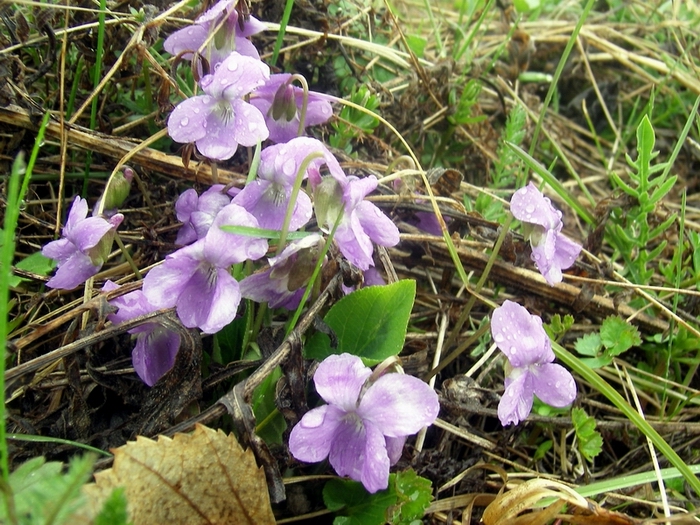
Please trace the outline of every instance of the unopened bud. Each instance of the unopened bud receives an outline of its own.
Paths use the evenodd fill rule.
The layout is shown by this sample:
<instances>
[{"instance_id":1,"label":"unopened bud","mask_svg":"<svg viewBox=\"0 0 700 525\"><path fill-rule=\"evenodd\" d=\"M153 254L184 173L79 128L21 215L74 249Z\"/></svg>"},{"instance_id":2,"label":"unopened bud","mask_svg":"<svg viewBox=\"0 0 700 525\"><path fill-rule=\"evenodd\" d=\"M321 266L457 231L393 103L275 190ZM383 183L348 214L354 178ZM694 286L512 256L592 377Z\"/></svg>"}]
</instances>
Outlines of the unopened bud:
<instances>
[{"instance_id":1,"label":"unopened bud","mask_svg":"<svg viewBox=\"0 0 700 525\"><path fill-rule=\"evenodd\" d=\"M116 210L121 206L129 195L131 183L134 176L134 170L126 165L121 171L114 174L108 185L107 190L104 196L104 210Z\"/></svg>"},{"instance_id":2,"label":"unopened bud","mask_svg":"<svg viewBox=\"0 0 700 525\"><path fill-rule=\"evenodd\" d=\"M293 120L297 113L297 108L294 93L294 89L292 85L288 83L283 83L278 89L273 100L271 111L272 116L275 121L280 121L283 117L285 121L289 122Z\"/></svg>"},{"instance_id":3,"label":"unopened bud","mask_svg":"<svg viewBox=\"0 0 700 525\"><path fill-rule=\"evenodd\" d=\"M338 218L344 209L342 188L338 182L332 177L326 177L314 188L314 206L319 227L324 231L328 232L332 229Z\"/></svg>"}]
</instances>

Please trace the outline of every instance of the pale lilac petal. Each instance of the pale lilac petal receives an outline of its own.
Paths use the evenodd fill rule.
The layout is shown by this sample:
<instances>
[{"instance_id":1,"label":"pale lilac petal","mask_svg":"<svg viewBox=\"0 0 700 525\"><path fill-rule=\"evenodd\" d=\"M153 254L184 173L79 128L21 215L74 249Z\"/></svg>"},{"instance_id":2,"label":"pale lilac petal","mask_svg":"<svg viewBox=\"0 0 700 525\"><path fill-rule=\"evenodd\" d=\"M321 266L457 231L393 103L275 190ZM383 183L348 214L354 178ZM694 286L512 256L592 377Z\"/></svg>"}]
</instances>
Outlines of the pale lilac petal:
<instances>
[{"instance_id":1,"label":"pale lilac petal","mask_svg":"<svg viewBox=\"0 0 700 525\"><path fill-rule=\"evenodd\" d=\"M292 430L289 437L289 450L293 457L300 461L311 463L321 461L328 457L332 445L336 439L336 432L345 412L331 405L325 405L308 411Z\"/></svg>"},{"instance_id":2,"label":"pale lilac petal","mask_svg":"<svg viewBox=\"0 0 700 525\"><path fill-rule=\"evenodd\" d=\"M206 92L216 98L224 98L230 101L239 99L263 84L269 77L269 67L259 60L233 52L222 62L213 75L213 80L207 87L202 86Z\"/></svg>"},{"instance_id":3,"label":"pale lilac petal","mask_svg":"<svg viewBox=\"0 0 700 525\"><path fill-rule=\"evenodd\" d=\"M143 333L138 336L136 344L132 354L132 363L137 374L147 386L152 386L173 367L180 344L180 337L177 333L162 327L156 327L149 333Z\"/></svg>"},{"instance_id":4,"label":"pale lilac petal","mask_svg":"<svg viewBox=\"0 0 700 525\"><path fill-rule=\"evenodd\" d=\"M298 305L304 293L304 287L290 292L287 287L288 279L276 279L271 277L272 267L268 269L246 277L240 282L241 296L259 302L267 302L270 308L285 308L289 310L295 309Z\"/></svg>"},{"instance_id":5,"label":"pale lilac petal","mask_svg":"<svg viewBox=\"0 0 700 525\"><path fill-rule=\"evenodd\" d=\"M434 390L426 383L415 377L403 374L393 373L387 373L379 378L363 395L357 412L365 422L370 421L380 429L383 435L390 437L406 436L417 433L420 429L433 423L437 417L440 407L438 397Z\"/></svg>"},{"instance_id":6,"label":"pale lilac petal","mask_svg":"<svg viewBox=\"0 0 700 525\"><path fill-rule=\"evenodd\" d=\"M87 201L79 196L76 196L73 201L66 223L62 232L66 238L73 228L87 217L88 209Z\"/></svg>"},{"instance_id":7,"label":"pale lilac petal","mask_svg":"<svg viewBox=\"0 0 700 525\"><path fill-rule=\"evenodd\" d=\"M497 346L506 356L513 367L521 367L536 363L548 363L554 361L554 355L551 349L551 342L543 328L541 318L530 314L524 307L512 301L506 300L502 305L494 310L491 323L492 336Z\"/></svg>"},{"instance_id":8,"label":"pale lilac petal","mask_svg":"<svg viewBox=\"0 0 700 525\"><path fill-rule=\"evenodd\" d=\"M234 123L233 132L236 141L243 146L250 147L256 146L259 141L261 142L267 139L269 134L264 118L260 110L249 103L239 99L233 101L234 115Z\"/></svg>"},{"instance_id":9,"label":"pale lilac petal","mask_svg":"<svg viewBox=\"0 0 700 525\"><path fill-rule=\"evenodd\" d=\"M556 248L552 264L562 269L566 269L570 268L578 257L583 247L566 236L560 233L557 233L556 240Z\"/></svg>"},{"instance_id":10,"label":"pale lilac petal","mask_svg":"<svg viewBox=\"0 0 700 525\"><path fill-rule=\"evenodd\" d=\"M548 230L561 228L561 213L552 206L550 199L543 195L531 181L528 185L515 192L511 199L511 212L515 218L521 221L541 226Z\"/></svg>"},{"instance_id":11,"label":"pale lilac petal","mask_svg":"<svg viewBox=\"0 0 700 525\"><path fill-rule=\"evenodd\" d=\"M387 488L390 463L386 448L386 441L381 432L372 424L362 425L346 418L340 423L330 450L329 461L339 476L347 476L357 481L361 481L367 491L373 493Z\"/></svg>"},{"instance_id":12,"label":"pale lilac petal","mask_svg":"<svg viewBox=\"0 0 700 525\"><path fill-rule=\"evenodd\" d=\"M533 382L533 377L527 370L521 369L514 369L510 377L506 378L506 386L505 391L498 405L498 416L503 426L511 424L517 424L528 416L532 408L534 391ZM518 377L511 377L516 374Z\"/></svg>"},{"instance_id":13,"label":"pale lilac petal","mask_svg":"<svg viewBox=\"0 0 700 525\"><path fill-rule=\"evenodd\" d=\"M187 282L199 267L203 248L203 241L198 241L193 244L179 250L168 256L163 264L149 271L144 280L142 289L150 303L161 309L174 307Z\"/></svg>"},{"instance_id":14,"label":"pale lilac petal","mask_svg":"<svg viewBox=\"0 0 700 525\"><path fill-rule=\"evenodd\" d=\"M346 211L354 210L364 198L376 188L378 184L377 178L372 175L364 178L348 177L348 181L344 188L344 200Z\"/></svg>"},{"instance_id":15,"label":"pale lilac petal","mask_svg":"<svg viewBox=\"0 0 700 525\"><path fill-rule=\"evenodd\" d=\"M66 237L76 245L77 249L82 251L86 251L97 245L100 241L113 227L108 221L101 217L89 217L76 225Z\"/></svg>"},{"instance_id":16,"label":"pale lilac petal","mask_svg":"<svg viewBox=\"0 0 700 525\"><path fill-rule=\"evenodd\" d=\"M267 28L265 24L253 16L249 16L245 21L243 25L243 29L238 28L237 35L244 37L248 37L259 33L266 30Z\"/></svg>"},{"instance_id":17,"label":"pale lilac petal","mask_svg":"<svg viewBox=\"0 0 700 525\"><path fill-rule=\"evenodd\" d=\"M208 23L217 21L222 14L226 13L229 20L236 23L238 19L238 14L235 8L237 0L221 0L217 2L209 9L195 20L195 24L202 24L206 25Z\"/></svg>"},{"instance_id":18,"label":"pale lilac petal","mask_svg":"<svg viewBox=\"0 0 700 525\"><path fill-rule=\"evenodd\" d=\"M259 60L260 56L258 51L256 47L252 42L245 38L237 35L235 38L235 51L244 56L250 57L254 59Z\"/></svg>"},{"instance_id":19,"label":"pale lilac petal","mask_svg":"<svg viewBox=\"0 0 700 525\"><path fill-rule=\"evenodd\" d=\"M398 462L402 455L404 446L406 441L406 436L402 436L400 437L386 437L386 448L390 463L390 465L394 465Z\"/></svg>"},{"instance_id":20,"label":"pale lilac petal","mask_svg":"<svg viewBox=\"0 0 700 525\"><path fill-rule=\"evenodd\" d=\"M266 254L268 246L267 240L255 237L224 232L220 227L226 225L245 226L255 228L259 227L257 220L249 212L239 205L232 203L222 209L217 215L204 240L204 254L207 260L216 265L222 267L248 260L257 260Z\"/></svg>"},{"instance_id":21,"label":"pale lilac petal","mask_svg":"<svg viewBox=\"0 0 700 525\"><path fill-rule=\"evenodd\" d=\"M118 312L106 316L113 324L117 325L148 313L155 311L157 308L150 303L142 290L137 290L110 300L110 304L118 308ZM133 333L138 333L140 327L130 332ZM102 290L109 291L106 285Z\"/></svg>"},{"instance_id":22,"label":"pale lilac petal","mask_svg":"<svg viewBox=\"0 0 700 525\"><path fill-rule=\"evenodd\" d=\"M205 137L207 133L208 120L213 111L215 103L211 97L201 95L189 98L184 100L178 104L170 115L167 124L169 136L177 142L184 143L196 142Z\"/></svg>"},{"instance_id":23,"label":"pale lilac petal","mask_svg":"<svg viewBox=\"0 0 700 525\"><path fill-rule=\"evenodd\" d=\"M328 403L334 405L346 411L355 411L358 397L364 383L371 374L371 370L363 364L359 357L345 353L340 355L331 355L320 363L314 375L314 381L317 393Z\"/></svg>"},{"instance_id":24,"label":"pale lilac petal","mask_svg":"<svg viewBox=\"0 0 700 525\"><path fill-rule=\"evenodd\" d=\"M62 263L69 259L77 250L76 246L71 241L66 238L62 238L51 242L50 242L42 248L41 252L45 257L50 258Z\"/></svg>"},{"instance_id":25,"label":"pale lilac petal","mask_svg":"<svg viewBox=\"0 0 700 525\"><path fill-rule=\"evenodd\" d=\"M73 255L60 266L54 276L46 284L49 288L66 289L72 289L78 286L99 272L101 266L95 266L89 256L88 256L77 250Z\"/></svg>"},{"instance_id":26,"label":"pale lilac petal","mask_svg":"<svg viewBox=\"0 0 700 525\"><path fill-rule=\"evenodd\" d=\"M352 214L350 217L344 216L335 233L334 239L344 257L351 263L363 271L374 265L372 257L373 249L372 243L369 237L364 231L356 215Z\"/></svg>"},{"instance_id":27,"label":"pale lilac petal","mask_svg":"<svg viewBox=\"0 0 700 525\"><path fill-rule=\"evenodd\" d=\"M200 138L196 142L197 149L204 155L212 159L219 160L226 160L230 158L235 154L238 147L238 143L235 139L233 130L234 122L224 122L216 112L212 112L208 117L206 121L206 133Z\"/></svg>"},{"instance_id":28,"label":"pale lilac petal","mask_svg":"<svg viewBox=\"0 0 700 525\"><path fill-rule=\"evenodd\" d=\"M384 214L379 208L372 203L367 201L362 201L357 205L356 212L361 225L364 230L373 242L381 246L391 247L399 243L400 238L398 229L391 219Z\"/></svg>"},{"instance_id":29,"label":"pale lilac petal","mask_svg":"<svg viewBox=\"0 0 700 525\"><path fill-rule=\"evenodd\" d=\"M537 366L533 366L530 370L534 378L533 383L534 393L542 401L552 406L560 408L568 405L574 401L577 391L575 382L570 372L560 365L551 363Z\"/></svg>"},{"instance_id":30,"label":"pale lilac petal","mask_svg":"<svg viewBox=\"0 0 700 525\"><path fill-rule=\"evenodd\" d=\"M281 229L284 221L291 192L291 188L284 188L264 180L255 180L250 183L233 199L233 203L242 206L256 218L261 228L276 230ZM290 231L297 230L306 224L311 218L313 210L311 200L305 192L299 192L289 226Z\"/></svg>"},{"instance_id":31,"label":"pale lilac petal","mask_svg":"<svg viewBox=\"0 0 700 525\"><path fill-rule=\"evenodd\" d=\"M208 27L202 25L194 24L176 31L169 36L163 43L163 49L172 55L177 55L185 51L197 51L206 40L208 36ZM188 60L193 56L190 52L181 57Z\"/></svg>"},{"instance_id":32,"label":"pale lilac petal","mask_svg":"<svg viewBox=\"0 0 700 525\"><path fill-rule=\"evenodd\" d=\"M192 212L196 211L199 199L199 197L195 189L191 188L188 189L179 196L175 204L175 209L177 218L180 222L184 222L188 221Z\"/></svg>"},{"instance_id":33,"label":"pale lilac petal","mask_svg":"<svg viewBox=\"0 0 700 525\"><path fill-rule=\"evenodd\" d=\"M219 269L212 275L213 270L202 268L193 274L188 281L177 301L177 313L184 326L191 328L198 327L205 333L216 333L230 323L235 317L241 299L238 282L224 269Z\"/></svg>"}]
</instances>

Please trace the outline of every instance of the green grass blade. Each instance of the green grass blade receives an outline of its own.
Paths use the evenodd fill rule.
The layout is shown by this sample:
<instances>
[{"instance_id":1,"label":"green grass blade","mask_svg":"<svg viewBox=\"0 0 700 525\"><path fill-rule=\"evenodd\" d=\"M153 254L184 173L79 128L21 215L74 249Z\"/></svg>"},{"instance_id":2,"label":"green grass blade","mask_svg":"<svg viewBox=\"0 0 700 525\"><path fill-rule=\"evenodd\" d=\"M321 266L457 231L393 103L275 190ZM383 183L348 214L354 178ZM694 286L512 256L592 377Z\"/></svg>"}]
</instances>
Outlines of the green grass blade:
<instances>
[{"instance_id":1,"label":"green grass blade","mask_svg":"<svg viewBox=\"0 0 700 525\"><path fill-rule=\"evenodd\" d=\"M700 480L688 466L648 422L609 384L595 371L583 363L556 342L552 342L552 348L556 356L561 362L588 382L609 400L646 436L651 440L654 445L678 471L697 494L700 494Z\"/></svg>"}]
</instances>

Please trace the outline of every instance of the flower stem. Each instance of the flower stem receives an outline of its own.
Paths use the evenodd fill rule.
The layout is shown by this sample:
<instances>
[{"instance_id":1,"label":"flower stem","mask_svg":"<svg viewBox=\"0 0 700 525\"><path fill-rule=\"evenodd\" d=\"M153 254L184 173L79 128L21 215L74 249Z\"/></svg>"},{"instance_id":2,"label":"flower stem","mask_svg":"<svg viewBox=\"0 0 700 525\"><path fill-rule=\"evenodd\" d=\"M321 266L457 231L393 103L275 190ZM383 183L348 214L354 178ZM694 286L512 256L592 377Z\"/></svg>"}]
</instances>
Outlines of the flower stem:
<instances>
[{"instance_id":1,"label":"flower stem","mask_svg":"<svg viewBox=\"0 0 700 525\"><path fill-rule=\"evenodd\" d=\"M309 91L308 84L306 80L303 76L298 74L294 74L290 79L290 81L297 80L301 84L303 91L303 98L302 105L299 116L299 124L297 132L297 136L303 136L305 128L305 120L307 111Z\"/></svg>"},{"instance_id":2,"label":"flower stem","mask_svg":"<svg viewBox=\"0 0 700 525\"><path fill-rule=\"evenodd\" d=\"M298 170L291 193L280 235L279 243L277 249L277 256L281 253L285 246L293 213L296 206L297 197L301 188L301 185L308 167L312 160L323 157L323 153L321 151L312 153L305 157Z\"/></svg>"}]
</instances>

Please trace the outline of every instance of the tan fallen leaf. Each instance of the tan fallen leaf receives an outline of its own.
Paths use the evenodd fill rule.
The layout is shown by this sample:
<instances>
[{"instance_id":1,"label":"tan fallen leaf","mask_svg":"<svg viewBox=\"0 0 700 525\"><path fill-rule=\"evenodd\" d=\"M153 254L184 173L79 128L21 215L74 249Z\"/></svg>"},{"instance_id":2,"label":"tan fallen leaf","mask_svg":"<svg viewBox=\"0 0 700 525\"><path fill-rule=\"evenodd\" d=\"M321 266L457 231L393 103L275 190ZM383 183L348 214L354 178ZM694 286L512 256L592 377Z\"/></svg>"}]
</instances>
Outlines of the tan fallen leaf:
<instances>
[{"instance_id":1,"label":"tan fallen leaf","mask_svg":"<svg viewBox=\"0 0 700 525\"><path fill-rule=\"evenodd\" d=\"M263 471L257 466L252 452L243 450L234 436L199 425L192 434L177 434L172 438L160 436L157 441L142 437L114 450L114 467L94 475L97 482L85 486L84 491L90 500L88 522L99 512L105 500L116 487L125 486L130 521L135 525L151 525L248 524L263 525L275 523L269 500L266 480Z\"/></svg>"}]
</instances>

